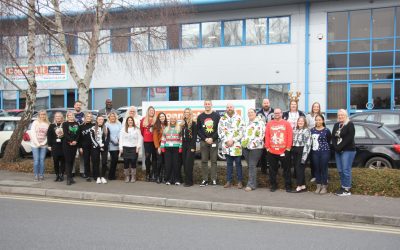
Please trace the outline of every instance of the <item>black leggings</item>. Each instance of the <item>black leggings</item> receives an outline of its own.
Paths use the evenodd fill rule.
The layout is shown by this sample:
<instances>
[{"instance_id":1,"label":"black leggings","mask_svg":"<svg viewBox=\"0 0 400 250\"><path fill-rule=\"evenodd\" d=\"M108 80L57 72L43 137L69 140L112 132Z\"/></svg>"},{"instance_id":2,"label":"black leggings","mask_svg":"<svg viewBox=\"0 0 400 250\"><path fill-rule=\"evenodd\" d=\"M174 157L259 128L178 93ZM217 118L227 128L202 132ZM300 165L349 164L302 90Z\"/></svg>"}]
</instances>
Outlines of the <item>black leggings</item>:
<instances>
[{"instance_id":1,"label":"black leggings","mask_svg":"<svg viewBox=\"0 0 400 250\"><path fill-rule=\"evenodd\" d=\"M119 151L117 150L112 150L114 151L109 151L110 155L110 166L108 178L110 180L115 180L116 178L115 174L116 172L117 162L118 164Z\"/></svg>"},{"instance_id":2,"label":"black leggings","mask_svg":"<svg viewBox=\"0 0 400 250\"><path fill-rule=\"evenodd\" d=\"M73 146L66 144L65 144L63 149L64 153L65 161L65 166L66 170L67 178L72 178L72 170L74 163L75 158L77 150L77 146Z\"/></svg>"},{"instance_id":3,"label":"black leggings","mask_svg":"<svg viewBox=\"0 0 400 250\"><path fill-rule=\"evenodd\" d=\"M146 174L146 175L150 175L151 172L151 170L154 175L157 162L157 156L156 149L153 142L144 142L145 156Z\"/></svg>"},{"instance_id":4,"label":"black leggings","mask_svg":"<svg viewBox=\"0 0 400 250\"><path fill-rule=\"evenodd\" d=\"M105 177L106 172L107 168L107 160L108 152L107 150L101 151L100 148L92 148L91 151L91 157L93 169L93 178L101 177ZM100 158L101 156L101 163L102 165L101 170L99 173Z\"/></svg>"},{"instance_id":5,"label":"black leggings","mask_svg":"<svg viewBox=\"0 0 400 250\"><path fill-rule=\"evenodd\" d=\"M56 175L64 175L65 171L65 160L63 155L53 155L52 158L53 158L54 166L54 170Z\"/></svg>"}]
</instances>

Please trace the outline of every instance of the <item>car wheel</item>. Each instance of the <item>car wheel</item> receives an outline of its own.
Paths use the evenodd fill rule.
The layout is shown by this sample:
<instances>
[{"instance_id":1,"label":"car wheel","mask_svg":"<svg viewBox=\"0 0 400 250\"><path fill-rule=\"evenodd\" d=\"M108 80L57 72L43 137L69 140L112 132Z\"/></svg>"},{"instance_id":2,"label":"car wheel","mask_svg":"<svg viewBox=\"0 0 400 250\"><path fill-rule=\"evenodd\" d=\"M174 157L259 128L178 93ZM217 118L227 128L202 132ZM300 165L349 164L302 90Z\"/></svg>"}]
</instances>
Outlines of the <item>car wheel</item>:
<instances>
[{"instance_id":1,"label":"car wheel","mask_svg":"<svg viewBox=\"0 0 400 250\"><path fill-rule=\"evenodd\" d=\"M223 161L227 160L226 159L225 155L222 153L222 147L219 147L218 150L218 160Z\"/></svg>"},{"instance_id":2,"label":"car wheel","mask_svg":"<svg viewBox=\"0 0 400 250\"><path fill-rule=\"evenodd\" d=\"M392 164L386 159L382 157L373 157L366 162L365 166L368 168L373 169L377 169L392 168Z\"/></svg>"}]
</instances>

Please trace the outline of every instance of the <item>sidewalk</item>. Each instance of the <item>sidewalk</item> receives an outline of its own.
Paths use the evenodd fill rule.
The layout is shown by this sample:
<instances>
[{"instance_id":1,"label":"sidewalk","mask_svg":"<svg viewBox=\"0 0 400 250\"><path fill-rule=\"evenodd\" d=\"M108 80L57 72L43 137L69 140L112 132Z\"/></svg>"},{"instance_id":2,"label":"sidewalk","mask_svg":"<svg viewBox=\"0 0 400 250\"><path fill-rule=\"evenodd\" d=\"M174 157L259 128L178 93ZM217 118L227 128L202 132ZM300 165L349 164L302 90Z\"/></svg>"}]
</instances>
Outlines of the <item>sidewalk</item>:
<instances>
[{"instance_id":1,"label":"sidewalk","mask_svg":"<svg viewBox=\"0 0 400 250\"><path fill-rule=\"evenodd\" d=\"M251 192L247 192L235 188L225 189L220 185L216 186L199 187L198 185L186 188L182 186L168 186L161 184L143 182L127 183L120 181L111 181L107 184L101 184L89 183L79 177L75 178L77 183L68 187L65 182L61 183L53 181L53 175L47 177L44 182L33 182L33 175L29 174L0 170L0 193L36 195L50 197L108 201L174 207L219 211L237 212L275 216L339 221L394 226L400 227L400 198L394 198L353 195L349 197L339 197L332 194L324 195L316 195L310 192L295 194L279 190L273 193L269 189L261 188Z\"/></svg>"}]
</instances>

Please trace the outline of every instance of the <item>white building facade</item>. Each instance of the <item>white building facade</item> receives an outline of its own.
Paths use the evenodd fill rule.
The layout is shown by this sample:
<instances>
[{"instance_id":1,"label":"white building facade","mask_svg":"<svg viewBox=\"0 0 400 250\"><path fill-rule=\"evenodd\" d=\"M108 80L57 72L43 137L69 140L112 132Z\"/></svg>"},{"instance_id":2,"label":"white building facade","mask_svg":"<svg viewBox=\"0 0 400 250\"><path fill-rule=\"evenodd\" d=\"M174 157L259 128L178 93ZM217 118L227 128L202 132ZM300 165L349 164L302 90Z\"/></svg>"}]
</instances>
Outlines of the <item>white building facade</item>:
<instances>
[{"instance_id":1,"label":"white building facade","mask_svg":"<svg viewBox=\"0 0 400 250\"><path fill-rule=\"evenodd\" d=\"M180 19L178 26L161 25L154 27L167 36L175 36L176 44L158 40L145 34L131 39L112 41L102 46L90 91L89 109L102 109L105 98L111 98L115 107L130 105L140 106L142 101L246 99L256 99L259 108L263 98L268 97L274 107L288 108L288 91L301 91L299 108L308 112L313 102L319 102L324 112L333 116L340 107L355 112L376 109L395 109L400 107L400 2L395 0L369 1L298 1L294 0L266 1L194 1L197 12ZM78 98L75 84L65 68L63 58L49 40L45 42L48 46L39 52L48 76L38 82L39 95L37 108L71 107L74 101ZM0 109L24 108L24 96L3 80L0 89ZM137 70L137 53L161 53L163 58L155 69ZM2 43L15 41L15 54L22 60L26 54L26 36L1 34ZM86 50L85 45L76 40L71 41L74 57L78 62L78 68L83 68ZM122 27L104 27L103 34L119 32ZM9 65L1 65L3 71L9 70ZM148 29L148 27L130 27L134 29Z\"/></svg>"}]
</instances>

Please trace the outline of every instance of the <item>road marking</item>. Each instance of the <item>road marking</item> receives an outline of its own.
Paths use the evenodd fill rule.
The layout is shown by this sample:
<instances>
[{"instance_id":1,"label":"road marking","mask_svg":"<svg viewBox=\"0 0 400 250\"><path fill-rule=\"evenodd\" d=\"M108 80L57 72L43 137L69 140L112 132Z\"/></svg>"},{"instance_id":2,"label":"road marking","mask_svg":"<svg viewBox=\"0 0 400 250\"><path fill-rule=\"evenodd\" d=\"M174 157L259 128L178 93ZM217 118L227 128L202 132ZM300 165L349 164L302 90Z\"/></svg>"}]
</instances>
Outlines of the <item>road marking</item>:
<instances>
[{"instance_id":1,"label":"road marking","mask_svg":"<svg viewBox=\"0 0 400 250\"><path fill-rule=\"evenodd\" d=\"M100 207L109 208L113 208L151 212L157 212L174 214L198 216L241 220L278 223L320 227L339 229L384 233L391 234L396 234L400 235L400 228L371 225L359 224L348 224L340 222L330 222L314 220L296 219L281 218L258 215L254 215L231 213L225 212L192 210L188 209L182 209L170 207L157 207L140 205L93 201L81 200L73 200L54 198L44 198L33 196L24 196L4 195L0 194L0 199L7 199L29 201L63 204Z\"/></svg>"}]
</instances>

